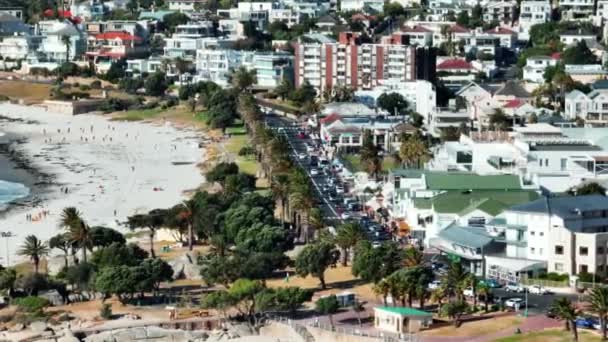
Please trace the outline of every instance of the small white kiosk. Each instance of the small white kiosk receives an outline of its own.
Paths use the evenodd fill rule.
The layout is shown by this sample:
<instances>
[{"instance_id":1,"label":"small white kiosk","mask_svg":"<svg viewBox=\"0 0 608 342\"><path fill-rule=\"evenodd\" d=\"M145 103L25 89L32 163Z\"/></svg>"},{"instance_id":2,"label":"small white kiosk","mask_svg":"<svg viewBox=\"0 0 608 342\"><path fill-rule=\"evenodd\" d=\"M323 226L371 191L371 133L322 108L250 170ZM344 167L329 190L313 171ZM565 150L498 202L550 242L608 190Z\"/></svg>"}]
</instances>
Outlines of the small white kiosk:
<instances>
[{"instance_id":1,"label":"small white kiosk","mask_svg":"<svg viewBox=\"0 0 608 342\"><path fill-rule=\"evenodd\" d=\"M393 307L383 306L374 308L374 325L376 329L398 334L405 333L414 333L419 331L423 328L431 325L433 319L431 313L406 307Z\"/></svg>"}]
</instances>

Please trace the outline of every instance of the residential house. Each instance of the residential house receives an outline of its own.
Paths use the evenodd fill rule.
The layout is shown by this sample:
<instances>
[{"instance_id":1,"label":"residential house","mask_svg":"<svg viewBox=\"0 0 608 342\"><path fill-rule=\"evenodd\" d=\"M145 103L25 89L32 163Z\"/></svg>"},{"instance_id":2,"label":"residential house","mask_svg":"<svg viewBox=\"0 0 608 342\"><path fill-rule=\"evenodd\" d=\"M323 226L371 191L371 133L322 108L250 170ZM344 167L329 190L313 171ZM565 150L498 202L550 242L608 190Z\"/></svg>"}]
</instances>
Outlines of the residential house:
<instances>
[{"instance_id":1,"label":"residential house","mask_svg":"<svg viewBox=\"0 0 608 342\"><path fill-rule=\"evenodd\" d=\"M211 22L197 22L199 23L194 23L179 25L175 28L175 33L169 38L165 38L164 56L168 58L180 58L192 62L196 58L197 50L214 46L218 44L218 39L213 37L214 28Z\"/></svg>"},{"instance_id":2,"label":"residential house","mask_svg":"<svg viewBox=\"0 0 608 342\"><path fill-rule=\"evenodd\" d=\"M464 59L452 58L454 59L446 59L438 63L436 68L438 77L444 84L447 87L454 90L458 90L463 86L473 81L478 71L473 68L472 64Z\"/></svg>"},{"instance_id":3,"label":"residential house","mask_svg":"<svg viewBox=\"0 0 608 342\"><path fill-rule=\"evenodd\" d=\"M30 26L25 24L22 20L10 14L4 13L0 13L0 37L6 36L10 36L18 34L29 34L31 30Z\"/></svg>"},{"instance_id":4,"label":"residential house","mask_svg":"<svg viewBox=\"0 0 608 342\"><path fill-rule=\"evenodd\" d=\"M548 0L544 0L540 1L522 1L520 5L520 11L518 27L518 40L529 40L529 31L531 27L537 24L541 24L549 21L551 17L551 2Z\"/></svg>"},{"instance_id":5,"label":"residential house","mask_svg":"<svg viewBox=\"0 0 608 342\"><path fill-rule=\"evenodd\" d=\"M410 27L406 26L401 29L402 34L406 36L408 40L410 45L427 46L431 46L432 44L433 32L429 29L422 26L416 26Z\"/></svg>"},{"instance_id":6,"label":"residential house","mask_svg":"<svg viewBox=\"0 0 608 342\"><path fill-rule=\"evenodd\" d=\"M243 64L247 69L256 71L256 81L255 85L259 88L273 89L281 84L282 80L286 79L293 82L293 56L287 53L275 52L257 52L249 55L243 62Z\"/></svg>"},{"instance_id":7,"label":"residential house","mask_svg":"<svg viewBox=\"0 0 608 342\"><path fill-rule=\"evenodd\" d=\"M16 60L24 60L30 52L35 51L38 49L43 39L43 36L25 35L21 35L9 36L5 37L0 40L0 54L5 60L9 59Z\"/></svg>"},{"instance_id":8,"label":"residential house","mask_svg":"<svg viewBox=\"0 0 608 342\"><path fill-rule=\"evenodd\" d=\"M82 2L77 2L75 1L71 2L70 11L72 17L82 18L86 20L90 20L94 18L101 18L108 11L102 0L86 0Z\"/></svg>"},{"instance_id":9,"label":"residential house","mask_svg":"<svg viewBox=\"0 0 608 342\"><path fill-rule=\"evenodd\" d=\"M95 35L90 35L88 39L86 56L88 60L94 64L97 72L104 73L111 67L111 63L122 59L142 57L148 53L148 46L144 43L142 38L126 32L112 32L109 31Z\"/></svg>"},{"instance_id":10,"label":"residential house","mask_svg":"<svg viewBox=\"0 0 608 342\"><path fill-rule=\"evenodd\" d=\"M565 118L572 120L578 118L584 119L587 125L594 126L604 127L608 126L608 89L596 89L587 94L575 89L566 95L564 113Z\"/></svg>"},{"instance_id":11,"label":"residential house","mask_svg":"<svg viewBox=\"0 0 608 342\"><path fill-rule=\"evenodd\" d=\"M363 135L366 130L372 133L374 144L386 152L390 152L397 151L401 143L401 135L404 133L411 133L412 127L411 125L404 123L403 117L384 117L341 116L337 114L332 114L319 120L320 126L320 136L322 143L336 151L342 151L347 152L358 151L362 145Z\"/></svg>"},{"instance_id":12,"label":"residential house","mask_svg":"<svg viewBox=\"0 0 608 342\"><path fill-rule=\"evenodd\" d=\"M127 63L126 72L127 76L132 77L140 77L157 72L164 72L165 64L161 57L153 57L148 58L144 59L130 59L125 62Z\"/></svg>"},{"instance_id":13,"label":"residential house","mask_svg":"<svg viewBox=\"0 0 608 342\"><path fill-rule=\"evenodd\" d=\"M401 335L401 334L416 333L432 324L433 320L432 313L405 307L383 306L385 307L374 307L374 327L377 329L382 330Z\"/></svg>"},{"instance_id":14,"label":"residential house","mask_svg":"<svg viewBox=\"0 0 608 342\"><path fill-rule=\"evenodd\" d=\"M470 122L469 113L465 110L455 110L448 108L437 108L426 118L425 123L430 134L437 138L441 137L441 132L448 128L459 128L463 125L469 128Z\"/></svg>"},{"instance_id":15,"label":"residential house","mask_svg":"<svg viewBox=\"0 0 608 342\"><path fill-rule=\"evenodd\" d=\"M467 135L461 135L459 142L448 142L435 151L433 160L428 165L431 170L450 170L471 171L482 175L503 174L520 175L527 184L533 184L552 192L562 192L586 179L607 179L608 152L596 144L593 140L565 135L561 129L547 124L530 124L523 127L517 126L513 128L514 132L499 132L493 131L471 132Z\"/></svg>"},{"instance_id":16,"label":"residential house","mask_svg":"<svg viewBox=\"0 0 608 342\"><path fill-rule=\"evenodd\" d=\"M375 13L380 13L383 11L384 1L380 0L342 0L340 3L340 12L356 11L360 11L364 10L367 11L371 10Z\"/></svg>"},{"instance_id":17,"label":"residential house","mask_svg":"<svg viewBox=\"0 0 608 342\"><path fill-rule=\"evenodd\" d=\"M496 90L493 95L493 99L500 105L504 105L509 101L516 100L520 100L524 102L531 102L533 98L531 94L523 87L522 83L517 81L509 80Z\"/></svg>"},{"instance_id":18,"label":"residential house","mask_svg":"<svg viewBox=\"0 0 608 342\"><path fill-rule=\"evenodd\" d=\"M575 81L580 82L584 84L589 84L593 83L598 80L607 78L608 71L604 70L603 66L600 64L565 64L565 72Z\"/></svg>"},{"instance_id":19,"label":"residential house","mask_svg":"<svg viewBox=\"0 0 608 342\"><path fill-rule=\"evenodd\" d=\"M597 16L601 19L606 20L608 20L608 0L599 0L597 1L597 5L596 16Z\"/></svg>"},{"instance_id":20,"label":"residential house","mask_svg":"<svg viewBox=\"0 0 608 342\"><path fill-rule=\"evenodd\" d=\"M322 31L330 31L337 25L341 24L340 20L334 16L332 15L327 14L320 17L317 21L316 26Z\"/></svg>"},{"instance_id":21,"label":"residential house","mask_svg":"<svg viewBox=\"0 0 608 342\"><path fill-rule=\"evenodd\" d=\"M33 65L42 62L48 62L58 64L79 59L86 51L86 42L85 35L75 26L71 22L47 21L38 23L39 31L43 37L41 44L36 51L32 52L28 58L28 63Z\"/></svg>"},{"instance_id":22,"label":"residential house","mask_svg":"<svg viewBox=\"0 0 608 342\"><path fill-rule=\"evenodd\" d=\"M505 1L500 0L498 1L490 1L484 6L483 18L485 22L491 22L496 21L507 24L511 24L515 17L515 10L517 5L517 1L503 0Z\"/></svg>"},{"instance_id":23,"label":"residential house","mask_svg":"<svg viewBox=\"0 0 608 342\"><path fill-rule=\"evenodd\" d=\"M563 21L564 20L572 20L591 21L594 14L594 0L560 0L558 6L559 6Z\"/></svg>"},{"instance_id":24,"label":"residential house","mask_svg":"<svg viewBox=\"0 0 608 342\"><path fill-rule=\"evenodd\" d=\"M516 205L508 209L505 213L506 257L544 261L547 265L547 271L573 276L582 273L593 273L604 278L607 274L608 227L608 197L597 195L588 196L568 196L544 197L528 203Z\"/></svg>"},{"instance_id":25,"label":"residential house","mask_svg":"<svg viewBox=\"0 0 608 342\"><path fill-rule=\"evenodd\" d=\"M133 20L111 20L107 21L89 21L84 23L85 30L88 35L95 35L107 32L126 32L132 35L137 36L143 39L144 41L148 39L150 31L149 27L142 22L137 21Z\"/></svg>"},{"instance_id":26,"label":"residential house","mask_svg":"<svg viewBox=\"0 0 608 342\"><path fill-rule=\"evenodd\" d=\"M544 77L544 73L547 67L551 66L555 66L557 64L557 60L551 57L547 56L535 56L527 58L525 67L523 69L523 79L528 81L541 84L545 82Z\"/></svg>"},{"instance_id":27,"label":"residential house","mask_svg":"<svg viewBox=\"0 0 608 342\"><path fill-rule=\"evenodd\" d=\"M481 175L459 172L441 172L414 170L393 170L389 174L383 193L388 204L391 219L404 219L410 228L410 234L427 245L446 228L455 224L461 226L482 226L511 206L517 204L526 203L539 197L533 186L527 190L520 178L514 175ZM467 155L463 155L459 158L467 159Z\"/></svg>"},{"instance_id":28,"label":"residential house","mask_svg":"<svg viewBox=\"0 0 608 342\"><path fill-rule=\"evenodd\" d=\"M192 12L197 11L204 7L206 0L168 0L169 10L173 11L186 12Z\"/></svg>"},{"instance_id":29,"label":"residential house","mask_svg":"<svg viewBox=\"0 0 608 342\"><path fill-rule=\"evenodd\" d=\"M17 18L23 21L24 20L23 13L23 8L21 7L0 7L0 14L7 14Z\"/></svg>"},{"instance_id":30,"label":"residential house","mask_svg":"<svg viewBox=\"0 0 608 342\"><path fill-rule=\"evenodd\" d=\"M586 41L589 40L596 41L597 39L596 35L592 33L585 32L580 29L578 30L568 31L560 33L560 42L566 45L578 44L584 40Z\"/></svg>"}]
</instances>

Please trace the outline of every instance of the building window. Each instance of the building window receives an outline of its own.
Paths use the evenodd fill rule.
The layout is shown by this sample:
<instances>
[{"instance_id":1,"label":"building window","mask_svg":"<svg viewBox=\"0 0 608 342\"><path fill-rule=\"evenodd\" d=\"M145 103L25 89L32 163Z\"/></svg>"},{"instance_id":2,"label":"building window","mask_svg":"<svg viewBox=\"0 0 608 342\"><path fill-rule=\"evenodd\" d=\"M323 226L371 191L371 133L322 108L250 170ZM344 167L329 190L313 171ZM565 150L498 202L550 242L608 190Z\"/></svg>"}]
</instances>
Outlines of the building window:
<instances>
[{"instance_id":1,"label":"building window","mask_svg":"<svg viewBox=\"0 0 608 342\"><path fill-rule=\"evenodd\" d=\"M579 247L579 255L583 256L587 256L588 254L588 247Z\"/></svg>"},{"instance_id":2,"label":"building window","mask_svg":"<svg viewBox=\"0 0 608 342\"><path fill-rule=\"evenodd\" d=\"M539 248L539 255L541 255L542 257L543 253L543 248Z\"/></svg>"},{"instance_id":3,"label":"building window","mask_svg":"<svg viewBox=\"0 0 608 342\"><path fill-rule=\"evenodd\" d=\"M597 254L604 254L604 248L602 247L597 247Z\"/></svg>"},{"instance_id":4,"label":"building window","mask_svg":"<svg viewBox=\"0 0 608 342\"><path fill-rule=\"evenodd\" d=\"M563 255L564 251L563 246L559 245L556 245L555 248L555 254L558 255Z\"/></svg>"},{"instance_id":5,"label":"building window","mask_svg":"<svg viewBox=\"0 0 608 342\"><path fill-rule=\"evenodd\" d=\"M533 247L530 248L530 253L533 254L535 254L535 248Z\"/></svg>"},{"instance_id":6,"label":"building window","mask_svg":"<svg viewBox=\"0 0 608 342\"><path fill-rule=\"evenodd\" d=\"M555 271L559 272L563 271L563 263L555 263L554 265Z\"/></svg>"},{"instance_id":7,"label":"building window","mask_svg":"<svg viewBox=\"0 0 608 342\"><path fill-rule=\"evenodd\" d=\"M535 236L535 232L534 231L530 231L530 235L533 236Z\"/></svg>"},{"instance_id":8,"label":"building window","mask_svg":"<svg viewBox=\"0 0 608 342\"><path fill-rule=\"evenodd\" d=\"M567 160L566 158L561 158L560 161L560 169L561 171L565 171L566 170Z\"/></svg>"},{"instance_id":9,"label":"building window","mask_svg":"<svg viewBox=\"0 0 608 342\"><path fill-rule=\"evenodd\" d=\"M544 232L540 232L539 234L541 237L544 236Z\"/></svg>"},{"instance_id":10,"label":"building window","mask_svg":"<svg viewBox=\"0 0 608 342\"><path fill-rule=\"evenodd\" d=\"M579 273L588 273L588 266L584 264L580 264L579 267Z\"/></svg>"}]
</instances>

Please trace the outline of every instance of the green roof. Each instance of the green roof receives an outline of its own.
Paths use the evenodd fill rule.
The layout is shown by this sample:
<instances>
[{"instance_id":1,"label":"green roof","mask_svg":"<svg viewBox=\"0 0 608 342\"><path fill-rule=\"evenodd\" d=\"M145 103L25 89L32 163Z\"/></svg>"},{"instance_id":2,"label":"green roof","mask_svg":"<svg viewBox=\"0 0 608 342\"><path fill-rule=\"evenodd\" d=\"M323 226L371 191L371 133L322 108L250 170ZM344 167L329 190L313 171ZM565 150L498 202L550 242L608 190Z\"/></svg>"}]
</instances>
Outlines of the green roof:
<instances>
[{"instance_id":1,"label":"green roof","mask_svg":"<svg viewBox=\"0 0 608 342\"><path fill-rule=\"evenodd\" d=\"M175 11L165 10L160 10L156 11L144 11L140 12L139 19L153 19L161 21L163 21L165 16L169 14L175 13Z\"/></svg>"},{"instance_id":2,"label":"green roof","mask_svg":"<svg viewBox=\"0 0 608 342\"><path fill-rule=\"evenodd\" d=\"M463 227L455 225L451 225L440 231L439 230L438 236L442 239L456 244L473 248L481 248L491 243L494 239L487 232L485 228L471 227Z\"/></svg>"},{"instance_id":3,"label":"green roof","mask_svg":"<svg viewBox=\"0 0 608 342\"><path fill-rule=\"evenodd\" d=\"M452 213L450 214L466 213L478 208L489 214L494 216L508 208L515 205L529 202L537 199L539 196L536 192L529 190L511 190L507 191L501 190L475 190L470 192L454 191L447 191L430 198L426 198L414 199L414 204L416 208L423 209L429 209L433 208L437 213Z\"/></svg>"},{"instance_id":4,"label":"green roof","mask_svg":"<svg viewBox=\"0 0 608 342\"><path fill-rule=\"evenodd\" d=\"M434 190L506 190L521 189L520 177L513 175L490 175L484 176L473 174L461 174L439 173L428 173L426 176L427 189Z\"/></svg>"},{"instance_id":5,"label":"green roof","mask_svg":"<svg viewBox=\"0 0 608 342\"><path fill-rule=\"evenodd\" d=\"M378 307L374 308L376 309L393 313L405 316L432 316L432 314L428 312L415 309L407 307L398 307L380 306L382 307Z\"/></svg>"}]
</instances>

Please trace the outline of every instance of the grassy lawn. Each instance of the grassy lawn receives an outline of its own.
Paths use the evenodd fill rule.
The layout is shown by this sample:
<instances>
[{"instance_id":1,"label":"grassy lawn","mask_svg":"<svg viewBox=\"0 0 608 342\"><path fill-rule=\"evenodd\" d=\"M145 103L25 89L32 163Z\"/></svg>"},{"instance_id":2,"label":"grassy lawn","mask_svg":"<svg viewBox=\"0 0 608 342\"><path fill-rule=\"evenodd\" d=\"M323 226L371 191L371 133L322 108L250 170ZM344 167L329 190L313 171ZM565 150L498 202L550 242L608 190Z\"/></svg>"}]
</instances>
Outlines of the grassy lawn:
<instances>
[{"instance_id":1,"label":"grassy lawn","mask_svg":"<svg viewBox=\"0 0 608 342\"><path fill-rule=\"evenodd\" d=\"M43 84L20 81L0 81L0 95L8 96L9 98L18 99L23 99L26 104L37 103L50 98L50 91L53 85L47 84Z\"/></svg>"},{"instance_id":2,"label":"grassy lawn","mask_svg":"<svg viewBox=\"0 0 608 342\"><path fill-rule=\"evenodd\" d=\"M244 132L244 128L241 126L236 126L230 127L226 130L227 133L232 132L230 138L226 140L226 151L234 155L236 164L239 166L240 171L252 175L256 175L257 171L257 164L254 156L239 156L238 153L241 149L249 144L249 136Z\"/></svg>"},{"instance_id":3,"label":"grassy lawn","mask_svg":"<svg viewBox=\"0 0 608 342\"><path fill-rule=\"evenodd\" d=\"M365 170L361 162L360 156L357 154L343 154L340 158L344 160L347 165L345 165L350 171L355 172L361 172ZM386 172L387 171L393 170L400 167L399 163L394 157L388 156L383 158L382 165L382 170Z\"/></svg>"},{"instance_id":4,"label":"grassy lawn","mask_svg":"<svg viewBox=\"0 0 608 342\"><path fill-rule=\"evenodd\" d=\"M511 329L515 330L523 321L522 317L512 316L505 317L491 318L470 322L465 322L458 328L451 325L435 329L431 329L422 333L425 336L439 336L462 337L473 337L486 335L507 329Z\"/></svg>"},{"instance_id":5,"label":"grassy lawn","mask_svg":"<svg viewBox=\"0 0 608 342\"><path fill-rule=\"evenodd\" d=\"M131 110L123 112L119 112L113 115L112 120L125 121L137 121L153 119L158 117L163 111L159 108L155 108L153 109L135 110Z\"/></svg>"},{"instance_id":6,"label":"grassy lawn","mask_svg":"<svg viewBox=\"0 0 608 342\"><path fill-rule=\"evenodd\" d=\"M550 329L538 332L533 332L520 335L515 335L495 340L495 342L568 342L572 341L572 333L561 329ZM584 342L590 342L601 341L600 336L580 329L578 331L579 337L579 341Z\"/></svg>"}]
</instances>

